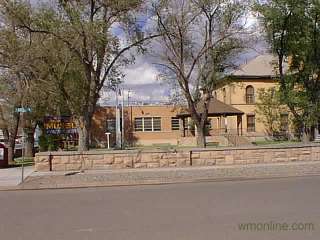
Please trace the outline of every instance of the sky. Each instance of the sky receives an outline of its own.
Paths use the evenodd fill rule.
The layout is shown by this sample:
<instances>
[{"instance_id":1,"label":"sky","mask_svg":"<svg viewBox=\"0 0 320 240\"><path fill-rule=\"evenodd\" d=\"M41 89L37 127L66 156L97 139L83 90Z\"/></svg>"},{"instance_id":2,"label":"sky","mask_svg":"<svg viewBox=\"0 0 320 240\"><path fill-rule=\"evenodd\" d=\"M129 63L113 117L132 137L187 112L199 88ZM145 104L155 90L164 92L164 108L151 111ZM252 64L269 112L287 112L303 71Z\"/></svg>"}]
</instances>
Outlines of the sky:
<instances>
[{"instance_id":1,"label":"sky","mask_svg":"<svg viewBox=\"0 0 320 240\"><path fill-rule=\"evenodd\" d=\"M128 101L128 91L129 93L129 100L131 104L134 103L142 104L143 103L157 103L170 102L170 87L165 83L158 80L158 76L160 73L157 69L155 63L156 62L147 52L145 55L140 55L136 57L135 63L125 68L124 71L125 76L123 80L122 88L124 88L125 96L125 101L127 105ZM264 53L266 49L266 44L262 41L256 43L255 49L249 49L240 54L237 60L237 65L241 66L243 64L260 54ZM115 98L115 94L111 93L103 93L100 102L101 105L113 105ZM247 19L247 24L250 26L257 24L257 20L253 15L249 15ZM148 25L148 23L143 23L144 25Z\"/></svg>"},{"instance_id":2,"label":"sky","mask_svg":"<svg viewBox=\"0 0 320 240\"><path fill-rule=\"evenodd\" d=\"M129 94L129 99L130 103L138 103L140 104L145 103L170 102L170 87L158 79L159 72L156 67L152 58L148 54L136 56L135 63L126 67L123 71L125 76L121 85L124 90L126 102L128 104L128 92ZM240 65L250 60L261 53L251 49L244 52L243 54L239 55L239 59L237 60L237 64ZM112 92L102 92L100 101L98 102L102 105L113 105L115 101L115 94ZM151 23L146 16L140 16L139 22L142 29L146 29ZM247 19L248 25L252 25L256 24L255 16L249 15ZM38 5L36 4L47 2L51 2L46 0L30 0L32 4ZM264 43L258 43L257 49L264 51L265 45ZM114 29L116 35L121 35L117 28Z\"/></svg>"}]
</instances>

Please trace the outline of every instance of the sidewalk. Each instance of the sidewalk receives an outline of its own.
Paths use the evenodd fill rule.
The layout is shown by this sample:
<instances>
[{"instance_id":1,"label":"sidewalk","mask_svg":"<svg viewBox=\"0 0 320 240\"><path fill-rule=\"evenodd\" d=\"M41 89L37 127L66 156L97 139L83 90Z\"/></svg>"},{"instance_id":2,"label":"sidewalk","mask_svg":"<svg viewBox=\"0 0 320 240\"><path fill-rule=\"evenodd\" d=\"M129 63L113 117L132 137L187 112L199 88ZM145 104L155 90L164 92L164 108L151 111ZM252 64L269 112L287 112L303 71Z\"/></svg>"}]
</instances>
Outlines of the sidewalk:
<instances>
[{"instance_id":1,"label":"sidewalk","mask_svg":"<svg viewBox=\"0 0 320 240\"><path fill-rule=\"evenodd\" d=\"M0 169L0 188L15 187L21 183L21 167L16 167L12 168ZM24 178L26 178L31 175L34 171L32 166L28 166L24 168Z\"/></svg>"},{"instance_id":2,"label":"sidewalk","mask_svg":"<svg viewBox=\"0 0 320 240\"><path fill-rule=\"evenodd\" d=\"M35 172L31 173L24 183L19 185L16 189L48 189L69 188L92 187L122 186L148 184L161 184L212 181L240 180L270 178L289 177L320 175L320 162L294 162L296 163L261 164L230 166L197 167L179 168L138 169L104 170L94 170L82 172Z\"/></svg>"}]
</instances>

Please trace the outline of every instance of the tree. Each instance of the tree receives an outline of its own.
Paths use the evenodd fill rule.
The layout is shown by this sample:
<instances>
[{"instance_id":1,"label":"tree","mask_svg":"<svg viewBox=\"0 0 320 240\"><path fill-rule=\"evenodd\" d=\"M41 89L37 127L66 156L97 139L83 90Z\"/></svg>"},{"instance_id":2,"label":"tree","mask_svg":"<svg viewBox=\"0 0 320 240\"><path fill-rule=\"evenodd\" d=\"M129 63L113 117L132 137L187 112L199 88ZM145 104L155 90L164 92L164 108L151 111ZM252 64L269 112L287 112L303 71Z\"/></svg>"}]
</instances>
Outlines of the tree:
<instances>
[{"instance_id":1,"label":"tree","mask_svg":"<svg viewBox=\"0 0 320 240\"><path fill-rule=\"evenodd\" d=\"M22 32L20 34L21 38L16 37L15 30L12 24L3 22L0 29L0 69L1 73L0 78L0 89L1 87L0 96L1 101L0 108L0 120L2 123L2 131L4 134L5 142L8 147L8 157L9 163L13 163L14 156L15 142L20 121L20 114L15 112L16 108L21 106L26 92L26 87L28 83L28 74L26 74L26 64L28 60L25 42L19 40L25 36Z\"/></svg>"},{"instance_id":2,"label":"tree","mask_svg":"<svg viewBox=\"0 0 320 240\"><path fill-rule=\"evenodd\" d=\"M291 0L272 0L262 2L258 1L255 9L259 12L261 21L267 32L267 38L271 46L272 50L278 57L279 79L280 83L281 101L287 105L294 117L295 121L299 123L301 131L303 135L303 141L309 141L312 127L316 124L319 119L320 87L320 56L319 52L320 42L319 40L320 30L319 26L320 22L320 5L319 1L309 0L305 1ZM290 66L287 72L284 63L287 58Z\"/></svg>"},{"instance_id":3,"label":"tree","mask_svg":"<svg viewBox=\"0 0 320 240\"><path fill-rule=\"evenodd\" d=\"M271 88L265 89L263 88L258 90L258 101L256 104L256 113L257 113L259 117L257 118L262 122L263 122L267 129L267 133L272 136L279 132L279 131L281 127L281 114L286 112L286 108L283 106L281 106L279 89Z\"/></svg>"},{"instance_id":4,"label":"tree","mask_svg":"<svg viewBox=\"0 0 320 240\"><path fill-rule=\"evenodd\" d=\"M25 137L25 155L29 157L33 157L34 143L34 132L36 127L46 114L53 114L61 110L61 106L65 105L58 91L54 91L55 87L55 83L52 79L48 66L48 58L54 49L48 50L48 46L52 45L53 39L46 39L41 35L30 34L27 30L17 28L14 22L8 17L6 12L1 11L0 42L0 70L1 68L0 83L1 90L0 97L2 103L0 107L3 130L9 150L9 160L13 160L15 141L19 126L23 130ZM20 114L15 112L16 107L27 107L32 109L32 113L26 113ZM52 60L50 66L55 65ZM57 49L61 50L61 47Z\"/></svg>"},{"instance_id":5,"label":"tree","mask_svg":"<svg viewBox=\"0 0 320 240\"><path fill-rule=\"evenodd\" d=\"M194 123L197 128L197 145L200 147L205 147L205 129L208 116L208 104L212 96L212 91L226 81L225 74L232 66L232 59L244 46L241 36L245 31L245 24L242 20L245 14L246 8L245 2L241 2L225 0L220 1L196 0L189 1L185 0L161 0L154 7L157 22L156 27L157 31L161 37L159 41L160 49L157 54L160 60L159 67L164 77L173 81L178 85L188 105L188 108Z\"/></svg>"},{"instance_id":6,"label":"tree","mask_svg":"<svg viewBox=\"0 0 320 240\"><path fill-rule=\"evenodd\" d=\"M111 0L84 0L80 1L74 0L57 0L52 2L51 5L45 5L40 8L36 8L26 4L13 1L6 0L3 6L6 10L9 16L16 22L18 27L22 29L26 29L32 34L41 34L53 39L58 43L63 45L71 55L72 63L77 64L77 68L73 68L73 77L77 78L77 84L69 92L65 85L60 85L60 89L72 114L75 118L77 124L79 136L79 151L88 150L89 146L90 132L92 119L102 88L106 86L114 85L120 81L121 71L121 67L129 63L129 59L125 57L125 53L134 47L139 47L142 43L155 37L154 35L143 37L135 18L143 4L143 1L137 0L128 1L124 0L115 1ZM121 47L121 36L115 32L121 29L129 36L126 46ZM72 85L72 81L68 82L70 88ZM67 81L63 80L66 85Z\"/></svg>"}]
</instances>

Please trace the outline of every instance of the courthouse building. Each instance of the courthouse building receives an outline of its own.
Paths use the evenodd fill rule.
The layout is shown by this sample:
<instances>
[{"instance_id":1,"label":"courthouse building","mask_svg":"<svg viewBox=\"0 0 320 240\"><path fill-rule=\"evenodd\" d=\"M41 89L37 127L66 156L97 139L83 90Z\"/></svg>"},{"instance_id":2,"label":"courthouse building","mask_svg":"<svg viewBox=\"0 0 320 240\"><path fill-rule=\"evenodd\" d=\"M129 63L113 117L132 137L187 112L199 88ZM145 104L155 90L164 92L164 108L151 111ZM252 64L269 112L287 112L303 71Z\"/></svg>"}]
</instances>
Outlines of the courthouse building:
<instances>
[{"instance_id":1,"label":"courthouse building","mask_svg":"<svg viewBox=\"0 0 320 240\"><path fill-rule=\"evenodd\" d=\"M261 88L268 89L277 85L276 74L276 58L269 55L260 55L240 68L232 74L232 82L216 90L213 94L214 98L209 105L209 120L207 125L208 131L207 141L215 144L224 145L236 145L247 144L258 139L263 139L268 136L266 127L259 119L256 112L257 91ZM184 107L170 105L144 105L140 106L128 106L124 108L124 118L125 140L130 145L154 145L161 144L184 145L195 145L196 140L194 136L195 132L192 122ZM114 143L115 139L115 107L100 107L94 116L93 123L94 127L91 141L98 143L105 144L106 140L106 132L111 132L111 142ZM285 111L281 116L289 131L288 115Z\"/></svg>"}]
</instances>

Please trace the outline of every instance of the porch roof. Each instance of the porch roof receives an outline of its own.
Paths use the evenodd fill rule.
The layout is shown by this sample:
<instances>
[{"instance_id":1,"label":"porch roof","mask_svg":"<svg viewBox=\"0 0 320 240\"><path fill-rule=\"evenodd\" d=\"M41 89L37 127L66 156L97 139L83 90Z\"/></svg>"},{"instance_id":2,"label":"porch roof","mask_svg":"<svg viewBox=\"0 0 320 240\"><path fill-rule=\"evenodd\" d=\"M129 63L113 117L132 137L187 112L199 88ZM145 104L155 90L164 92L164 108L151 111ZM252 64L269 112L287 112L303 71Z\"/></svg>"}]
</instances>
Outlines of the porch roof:
<instances>
[{"instance_id":1,"label":"porch roof","mask_svg":"<svg viewBox=\"0 0 320 240\"><path fill-rule=\"evenodd\" d=\"M236 108L230 105L224 103L214 98L211 98L211 99L208 106L208 117L227 116L240 116L244 114L245 113ZM177 114L177 117L182 118L191 116L187 109L186 109L181 112ZM203 112L204 110L201 103L199 103L197 107L197 109L199 112Z\"/></svg>"}]
</instances>

